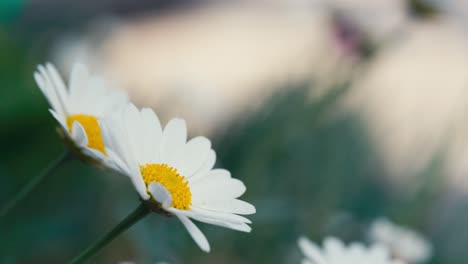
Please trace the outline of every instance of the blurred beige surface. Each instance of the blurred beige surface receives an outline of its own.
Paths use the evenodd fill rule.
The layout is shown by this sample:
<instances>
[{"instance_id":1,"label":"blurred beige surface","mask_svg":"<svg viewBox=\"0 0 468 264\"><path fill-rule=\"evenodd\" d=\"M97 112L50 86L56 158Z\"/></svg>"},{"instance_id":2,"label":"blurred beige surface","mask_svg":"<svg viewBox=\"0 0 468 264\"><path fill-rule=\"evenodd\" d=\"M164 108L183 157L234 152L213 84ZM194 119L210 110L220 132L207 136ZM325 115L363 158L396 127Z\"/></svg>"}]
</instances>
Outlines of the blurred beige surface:
<instances>
[{"instance_id":1,"label":"blurred beige surface","mask_svg":"<svg viewBox=\"0 0 468 264\"><path fill-rule=\"evenodd\" d=\"M434 21L414 22L408 27L401 40L380 53L369 66L369 70L356 85L351 96L355 109L361 113L368 122L372 136L392 174L404 177L417 171L427 165L440 150L449 155L447 170L454 180L468 173L467 161L468 141L467 127L468 113L468 39L461 28L447 20L440 18Z\"/></svg>"},{"instance_id":2,"label":"blurred beige surface","mask_svg":"<svg viewBox=\"0 0 468 264\"><path fill-rule=\"evenodd\" d=\"M187 119L193 133L210 133L229 123L232 119L256 109L273 90L285 84L310 78L311 75L320 76L337 66L339 54L330 31L329 18L320 12L299 12L294 8L266 8L256 5L247 5L225 6L219 6L194 9L158 17L151 16L131 21L115 28L106 40L100 41L98 49L90 49L87 41L80 45L75 45L74 50L79 52L76 57L85 60L90 60L90 64L127 88L135 102L141 106L155 107L165 118L177 116Z\"/></svg>"},{"instance_id":3,"label":"blurred beige surface","mask_svg":"<svg viewBox=\"0 0 468 264\"><path fill-rule=\"evenodd\" d=\"M465 186L468 170L468 139L466 126L468 99L468 33L458 19L442 17L426 21L412 21L408 16L404 1L377 0L289 1L284 0L272 2L261 1L205 6L155 17L150 15L130 21L107 20L93 33L73 39L58 53L63 61L75 58L89 63L95 71L104 73L127 89L135 102L140 106L154 107L164 120L177 116L187 120L192 134L208 135L221 130L234 119L244 117L256 109L276 90L293 81L314 80L321 85L338 81L356 66L356 60L344 55L334 35L331 20L332 11L341 12L376 42L389 40L369 63L353 88L345 105L346 112L350 108L361 116L368 125L371 136L391 175L404 179L427 166L437 153L444 151L447 157L446 170L455 186ZM101 28L108 29L103 37Z\"/></svg>"}]
</instances>

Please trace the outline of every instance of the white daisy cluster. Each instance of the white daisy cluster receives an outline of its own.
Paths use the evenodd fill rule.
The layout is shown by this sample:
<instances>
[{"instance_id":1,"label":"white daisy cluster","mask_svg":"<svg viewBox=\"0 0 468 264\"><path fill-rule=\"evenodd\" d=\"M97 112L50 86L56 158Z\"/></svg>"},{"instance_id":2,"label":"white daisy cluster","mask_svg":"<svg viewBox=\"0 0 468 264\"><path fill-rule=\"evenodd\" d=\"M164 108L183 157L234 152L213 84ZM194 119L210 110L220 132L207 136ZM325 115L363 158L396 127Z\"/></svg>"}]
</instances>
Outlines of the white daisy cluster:
<instances>
[{"instance_id":1,"label":"white daisy cluster","mask_svg":"<svg viewBox=\"0 0 468 264\"><path fill-rule=\"evenodd\" d=\"M77 65L73 68L68 87L64 83L54 66L48 64L39 67L35 75L37 83L51 105L50 111L59 123L66 139L80 155L98 162L128 176L144 203L154 211L169 215L176 215L202 250L209 252L210 246L205 236L190 219L245 232L251 232L250 220L239 215L253 214L256 210L254 206L238 199L247 189L241 180L233 179L229 171L222 169L213 169L217 157L211 146L210 140L204 137L196 137L187 141L187 129L184 119L172 119L163 129L156 114L150 109L139 110L127 100L127 96L120 92L108 88L104 81L97 77L91 76L83 65Z\"/></svg>"},{"instance_id":2,"label":"white daisy cluster","mask_svg":"<svg viewBox=\"0 0 468 264\"><path fill-rule=\"evenodd\" d=\"M370 237L374 242L382 244L389 248L393 255L403 260L408 263L420 263L429 259L432 254L432 248L430 243L418 233L405 227L399 226L386 219L377 219L372 225L370 231Z\"/></svg>"},{"instance_id":3,"label":"white daisy cluster","mask_svg":"<svg viewBox=\"0 0 468 264\"><path fill-rule=\"evenodd\" d=\"M348 246L338 239L332 237L326 238L323 243L323 247L321 248L305 237L301 237L298 242L299 247L304 255L303 264L405 264L398 260L393 260L385 247L377 244L367 247L360 243L353 243Z\"/></svg>"}]
</instances>

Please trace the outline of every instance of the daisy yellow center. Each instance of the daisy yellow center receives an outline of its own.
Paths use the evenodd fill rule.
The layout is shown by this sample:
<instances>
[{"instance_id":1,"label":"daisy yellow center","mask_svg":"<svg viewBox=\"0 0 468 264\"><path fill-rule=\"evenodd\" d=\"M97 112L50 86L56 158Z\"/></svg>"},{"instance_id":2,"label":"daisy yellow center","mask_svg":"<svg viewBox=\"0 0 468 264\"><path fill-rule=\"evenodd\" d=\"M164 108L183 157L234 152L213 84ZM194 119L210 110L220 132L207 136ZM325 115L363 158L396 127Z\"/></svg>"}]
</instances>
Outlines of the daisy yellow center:
<instances>
[{"instance_id":1,"label":"daisy yellow center","mask_svg":"<svg viewBox=\"0 0 468 264\"><path fill-rule=\"evenodd\" d=\"M70 132L72 131L73 122L78 121L82 125L87 135L88 141L88 147L95 149L99 151L104 154L106 154L104 143L102 137L101 130L96 117L91 115L81 114L74 114L76 115L71 115L67 117L67 125Z\"/></svg>"},{"instance_id":2,"label":"daisy yellow center","mask_svg":"<svg viewBox=\"0 0 468 264\"><path fill-rule=\"evenodd\" d=\"M146 185L147 186L153 182L156 182L164 186L172 196L172 207L182 210L186 210L190 209L192 197L192 194L188 185L188 181L183 176L179 174L175 168L171 167L166 164L148 164L140 166L141 174Z\"/></svg>"}]
</instances>

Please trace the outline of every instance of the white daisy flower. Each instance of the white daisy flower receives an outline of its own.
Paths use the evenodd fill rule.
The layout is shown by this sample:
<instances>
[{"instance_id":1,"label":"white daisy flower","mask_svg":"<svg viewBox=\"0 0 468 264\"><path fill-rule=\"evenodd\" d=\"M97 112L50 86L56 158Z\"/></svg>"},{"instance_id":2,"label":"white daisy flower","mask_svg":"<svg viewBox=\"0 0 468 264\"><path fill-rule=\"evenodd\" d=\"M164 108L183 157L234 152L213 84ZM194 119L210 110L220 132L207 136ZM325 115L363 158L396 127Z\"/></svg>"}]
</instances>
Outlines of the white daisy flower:
<instances>
[{"instance_id":1,"label":"white daisy flower","mask_svg":"<svg viewBox=\"0 0 468 264\"><path fill-rule=\"evenodd\" d=\"M386 219L378 219L371 226L369 234L372 241L382 244L389 248L393 255L409 263L420 263L428 260L432 254L432 247L430 243L418 233L405 227L398 226Z\"/></svg>"},{"instance_id":2,"label":"white daisy flower","mask_svg":"<svg viewBox=\"0 0 468 264\"><path fill-rule=\"evenodd\" d=\"M72 70L68 86L64 83L57 70L52 64L48 63L44 66L40 64L34 75L36 82L48 101L51 107L50 112L59 123L61 127L61 134L70 146L72 150L78 153L80 157L86 160L103 161L106 154L106 149L102 139L101 131L98 121L101 118L117 111L127 105L128 99L126 93L118 90L111 89L103 79L89 74L87 68L81 64L75 64Z\"/></svg>"},{"instance_id":3,"label":"white daisy flower","mask_svg":"<svg viewBox=\"0 0 468 264\"><path fill-rule=\"evenodd\" d=\"M386 248L377 244L367 247L360 243L353 243L348 246L338 239L330 237L325 239L322 249L305 237L301 237L298 241L299 248L305 256L301 264L403 264L403 262L396 260L392 260Z\"/></svg>"},{"instance_id":4,"label":"white daisy flower","mask_svg":"<svg viewBox=\"0 0 468 264\"><path fill-rule=\"evenodd\" d=\"M250 221L238 214L246 215L255 213L255 206L238 199L246 190L245 185L239 180L231 178L230 172L223 169L213 169L216 158L215 152L211 148L211 141L204 137L195 137L187 142L187 129L184 119L171 119L163 130L159 120L151 109L138 110L133 104L129 104L122 114L104 119L101 125L104 141L108 149L108 154L114 165L121 172L129 176L141 198L151 209L159 213L174 215L181 221L200 248L206 252L210 251L209 243L203 234L189 218L203 222L245 232L251 232Z\"/></svg>"}]
</instances>

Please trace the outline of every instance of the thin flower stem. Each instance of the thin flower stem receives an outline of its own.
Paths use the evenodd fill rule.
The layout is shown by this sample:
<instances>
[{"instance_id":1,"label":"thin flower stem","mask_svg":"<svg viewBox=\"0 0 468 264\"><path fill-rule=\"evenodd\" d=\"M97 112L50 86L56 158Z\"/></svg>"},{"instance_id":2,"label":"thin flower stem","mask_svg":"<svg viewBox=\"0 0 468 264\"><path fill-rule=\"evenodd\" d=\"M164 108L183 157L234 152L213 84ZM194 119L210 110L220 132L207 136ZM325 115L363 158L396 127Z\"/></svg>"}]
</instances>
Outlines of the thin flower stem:
<instances>
[{"instance_id":1,"label":"thin flower stem","mask_svg":"<svg viewBox=\"0 0 468 264\"><path fill-rule=\"evenodd\" d=\"M102 238L89 247L83 252L72 260L70 263L73 264L86 263L84 262L93 256L105 246L118 236L120 234L135 224L146 216L151 212L149 208L142 202L138 207L113 229Z\"/></svg>"},{"instance_id":2,"label":"thin flower stem","mask_svg":"<svg viewBox=\"0 0 468 264\"><path fill-rule=\"evenodd\" d=\"M0 210L0 220L4 217L20 202L48 175L53 173L57 169L67 161L71 159L71 154L67 151L66 151L53 161L45 168L38 174L30 180L27 184L23 186L21 190L16 193L14 197L5 204Z\"/></svg>"}]
</instances>

